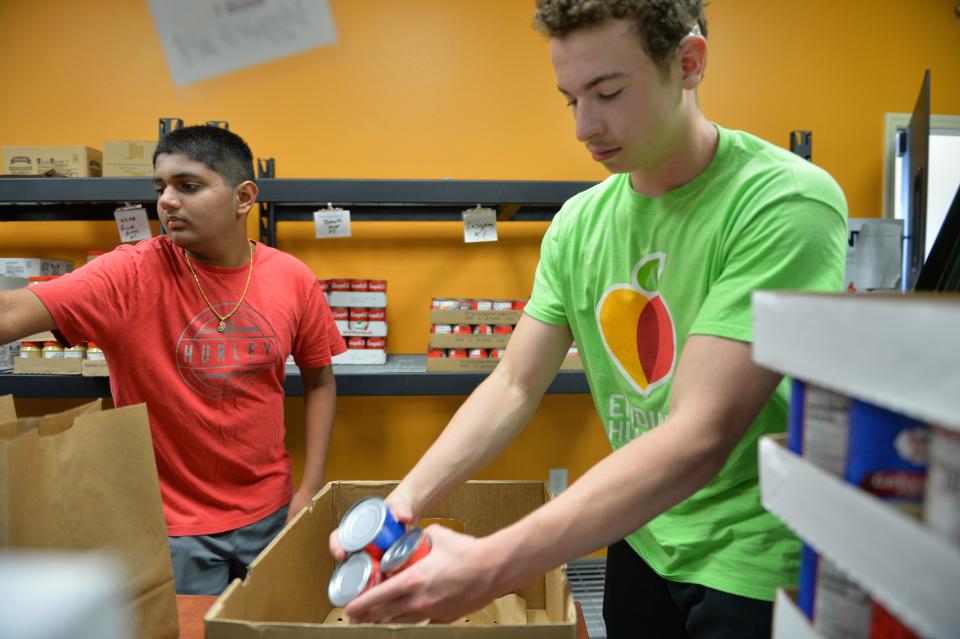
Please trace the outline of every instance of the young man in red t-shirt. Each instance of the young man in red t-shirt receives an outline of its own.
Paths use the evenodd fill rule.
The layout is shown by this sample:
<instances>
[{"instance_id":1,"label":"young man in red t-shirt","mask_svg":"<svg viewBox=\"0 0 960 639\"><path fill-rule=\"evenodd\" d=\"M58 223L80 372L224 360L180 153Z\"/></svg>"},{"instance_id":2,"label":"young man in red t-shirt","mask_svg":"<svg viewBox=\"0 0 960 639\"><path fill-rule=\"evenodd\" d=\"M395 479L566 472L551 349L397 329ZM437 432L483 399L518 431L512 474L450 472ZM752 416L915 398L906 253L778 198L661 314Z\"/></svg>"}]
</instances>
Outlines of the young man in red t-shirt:
<instances>
[{"instance_id":1,"label":"young man in red t-shirt","mask_svg":"<svg viewBox=\"0 0 960 639\"><path fill-rule=\"evenodd\" d=\"M321 487L337 396L330 358L346 350L314 274L298 259L247 238L247 217L257 198L251 151L241 137L218 127L198 126L173 131L161 140L154 156L158 214L167 234L132 245L123 245L78 270L43 285L0 293L0 344L42 331L55 330L70 345L93 339L103 350L108 362L112 395L116 406L147 403L178 593L219 594L234 577L242 577L248 564ZM284 446L283 384L287 355L293 353L304 384L306 447L303 477L298 491L293 491L290 458Z\"/></svg>"}]
</instances>

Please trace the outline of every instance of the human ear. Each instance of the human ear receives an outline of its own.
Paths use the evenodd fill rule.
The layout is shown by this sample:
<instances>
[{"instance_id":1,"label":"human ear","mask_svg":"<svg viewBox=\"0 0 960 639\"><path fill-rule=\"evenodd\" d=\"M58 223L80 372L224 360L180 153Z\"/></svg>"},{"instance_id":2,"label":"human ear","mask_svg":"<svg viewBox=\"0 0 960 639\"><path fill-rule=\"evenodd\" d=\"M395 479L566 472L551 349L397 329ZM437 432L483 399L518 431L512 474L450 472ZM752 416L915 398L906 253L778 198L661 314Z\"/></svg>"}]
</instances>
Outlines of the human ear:
<instances>
[{"instance_id":1,"label":"human ear","mask_svg":"<svg viewBox=\"0 0 960 639\"><path fill-rule=\"evenodd\" d=\"M699 35L691 34L683 38L678 49L678 57L681 73L682 83L684 90L695 90L703 80L706 62L707 46L706 39Z\"/></svg>"},{"instance_id":2,"label":"human ear","mask_svg":"<svg viewBox=\"0 0 960 639\"><path fill-rule=\"evenodd\" d=\"M252 181L248 180L243 182L235 188L235 200L238 215L246 215L255 203L259 192L257 185Z\"/></svg>"}]
</instances>

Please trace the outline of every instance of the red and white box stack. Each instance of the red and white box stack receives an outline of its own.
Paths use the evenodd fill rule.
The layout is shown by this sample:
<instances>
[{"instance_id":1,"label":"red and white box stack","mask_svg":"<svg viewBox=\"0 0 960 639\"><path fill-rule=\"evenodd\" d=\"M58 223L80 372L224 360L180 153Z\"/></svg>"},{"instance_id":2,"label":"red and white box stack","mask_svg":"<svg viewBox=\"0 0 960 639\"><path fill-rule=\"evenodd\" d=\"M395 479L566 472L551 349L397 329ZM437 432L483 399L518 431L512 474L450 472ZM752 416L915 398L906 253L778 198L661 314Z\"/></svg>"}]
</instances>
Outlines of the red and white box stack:
<instances>
[{"instance_id":1,"label":"red and white box stack","mask_svg":"<svg viewBox=\"0 0 960 639\"><path fill-rule=\"evenodd\" d=\"M333 358L334 364L382 365L386 363L386 343L387 333L386 310L387 305L386 280L347 278L319 280L325 293L336 324L348 347L348 351Z\"/></svg>"}]
</instances>

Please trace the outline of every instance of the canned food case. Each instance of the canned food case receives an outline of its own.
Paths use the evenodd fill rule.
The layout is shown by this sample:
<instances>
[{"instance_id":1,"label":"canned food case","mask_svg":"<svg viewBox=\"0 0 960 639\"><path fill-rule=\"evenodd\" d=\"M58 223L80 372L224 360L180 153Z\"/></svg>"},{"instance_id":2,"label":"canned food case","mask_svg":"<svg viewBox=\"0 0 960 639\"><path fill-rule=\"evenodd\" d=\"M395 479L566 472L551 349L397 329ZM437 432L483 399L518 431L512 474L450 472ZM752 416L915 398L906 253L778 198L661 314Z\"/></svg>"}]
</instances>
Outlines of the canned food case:
<instances>
[{"instance_id":1,"label":"canned food case","mask_svg":"<svg viewBox=\"0 0 960 639\"><path fill-rule=\"evenodd\" d=\"M384 292L376 292L372 291L360 292L343 291L331 290L328 296L328 304L332 307L354 307L377 308L385 308L387 305L387 294Z\"/></svg>"},{"instance_id":2,"label":"canned food case","mask_svg":"<svg viewBox=\"0 0 960 639\"><path fill-rule=\"evenodd\" d=\"M359 639L405 637L467 638L526 637L540 639L576 638L576 610L569 585L561 568L548 572L510 594L452 624L406 625L350 625L341 608L334 607L327 599L329 582L336 565L328 550L328 537L350 507L368 496L386 497L397 482L370 482L329 482L314 499L311 508L299 514L253 562L245 580L235 580L210 608L205 618L205 636L209 639L246 638L255 639L294 639L348 637ZM545 481L471 481L461 486L426 517L460 522L465 533L481 537L509 525L551 499Z\"/></svg>"},{"instance_id":3,"label":"canned food case","mask_svg":"<svg viewBox=\"0 0 960 639\"><path fill-rule=\"evenodd\" d=\"M456 358L447 357L427 357L425 367L427 372L488 372L493 370L499 362L499 358L491 357L484 359ZM584 370L579 355L568 355L561 365L560 370Z\"/></svg>"}]
</instances>

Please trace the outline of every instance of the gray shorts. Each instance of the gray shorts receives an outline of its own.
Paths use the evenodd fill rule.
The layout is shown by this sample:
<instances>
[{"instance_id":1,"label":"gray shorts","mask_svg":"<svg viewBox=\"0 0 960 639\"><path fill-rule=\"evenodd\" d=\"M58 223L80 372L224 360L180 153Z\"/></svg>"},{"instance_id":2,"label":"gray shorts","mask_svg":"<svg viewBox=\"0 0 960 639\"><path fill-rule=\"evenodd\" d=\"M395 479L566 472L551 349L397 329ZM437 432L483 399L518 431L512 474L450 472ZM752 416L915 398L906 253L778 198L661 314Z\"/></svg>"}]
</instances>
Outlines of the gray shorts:
<instances>
[{"instance_id":1,"label":"gray shorts","mask_svg":"<svg viewBox=\"0 0 960 639\"><path fill-rule=\"evenodd\" d=\"M185 536L168 536L172 560L176 591L179 594L220 595L234 578L242 578L246 575L247 567L283 528L287 513L287 506L256 522L237 529L211 535Z\"/></svg>"}]
</instances>

